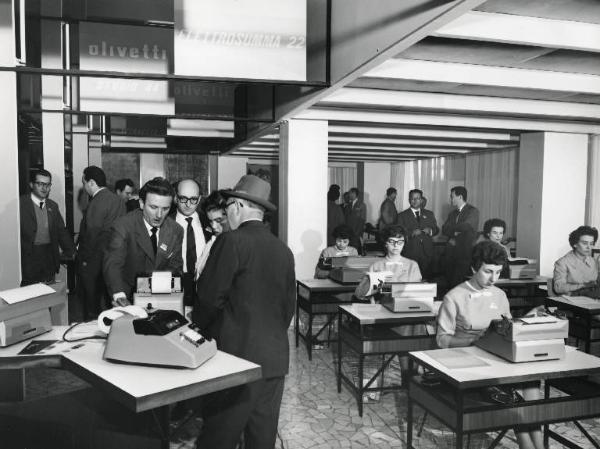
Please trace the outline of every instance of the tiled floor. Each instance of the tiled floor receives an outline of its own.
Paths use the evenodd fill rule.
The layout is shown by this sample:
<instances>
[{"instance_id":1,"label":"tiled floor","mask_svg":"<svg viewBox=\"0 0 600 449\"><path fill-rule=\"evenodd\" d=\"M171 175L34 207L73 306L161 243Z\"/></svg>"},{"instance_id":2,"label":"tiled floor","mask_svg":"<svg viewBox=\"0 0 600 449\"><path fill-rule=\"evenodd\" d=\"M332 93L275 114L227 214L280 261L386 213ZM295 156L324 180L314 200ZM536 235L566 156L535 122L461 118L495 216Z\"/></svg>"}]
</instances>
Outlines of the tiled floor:
<instances>
[{"instance_id":1,"label":"tiled floor","mask_svg":"<svg viewBox=\"0 0 600 449\"><path fill-rule=\"evenodd\" d=\"M314 351L312 363L308 361L306 350L302 345L297 349L292 343L290 369L282 404L277 449L292 449L351 448L374 447L381 449L406 446L406 392L400 391L383 393L378 400L365 405L363 418L359 417L356 402L345 386L338 395L334 371L335 363L333 347ZM59 370L40 370L29 378L29 394L34 397L81 387L85 385L69 374ZM441 449L454 447L453 434L430 415L426 420L422 434L414 443L415 448ZM193 442L201 426L201 420L191 419L171 442L171 449L190 449L194 447ZM585 448L593 447L572 424L560 424L552 427ZM496 434L482 434L471 437L469 449L486 448ZM582 423L600 441L600 420L589 420ZM517 448L513 432L509 431L498 447L503 448ZM386 372L386 379L396 382L398 377ZM563 447L552 441L551 448ZM417 421L423 413L417 408Z\"/></svg>"}]
</instances>

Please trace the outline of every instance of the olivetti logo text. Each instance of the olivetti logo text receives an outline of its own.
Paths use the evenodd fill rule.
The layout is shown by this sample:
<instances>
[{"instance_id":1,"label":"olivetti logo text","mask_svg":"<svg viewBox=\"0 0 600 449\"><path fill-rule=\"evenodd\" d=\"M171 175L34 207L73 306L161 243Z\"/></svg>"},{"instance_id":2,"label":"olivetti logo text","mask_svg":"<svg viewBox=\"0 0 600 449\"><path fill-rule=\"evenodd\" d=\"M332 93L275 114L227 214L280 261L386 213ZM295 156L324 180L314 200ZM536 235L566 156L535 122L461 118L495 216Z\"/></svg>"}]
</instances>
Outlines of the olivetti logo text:
<instances>
[{"instance_id":1,"label":"olivetti logo text","mask_svg":"<svg viewBox=\"0 0 600 449\"><path fill-rule=\"evenodd\" d=\"M142 46L112 45L103 40L98 44L94 44L88 45L88 55L96 57L113 57L125 59L167 60L167 49L161 49L157 44L151 45L145 44Z\"/></svg>"}]
</instances>

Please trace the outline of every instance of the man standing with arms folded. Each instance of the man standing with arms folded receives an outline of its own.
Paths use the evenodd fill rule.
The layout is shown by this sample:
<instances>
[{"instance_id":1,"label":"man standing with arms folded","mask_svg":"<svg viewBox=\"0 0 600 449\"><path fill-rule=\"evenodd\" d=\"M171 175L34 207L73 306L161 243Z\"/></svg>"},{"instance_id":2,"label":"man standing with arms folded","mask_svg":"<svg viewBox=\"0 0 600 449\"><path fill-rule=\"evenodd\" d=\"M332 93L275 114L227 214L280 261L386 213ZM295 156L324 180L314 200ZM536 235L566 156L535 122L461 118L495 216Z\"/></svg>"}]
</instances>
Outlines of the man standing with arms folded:
<instances>
[{"instance_id":1,"label":"man standing with arms folded","mask_svg":"<svg viewBox=\"0 0 600 449\"><path fill-rule=\"evenodd\" d=\"M75 251L73 240L66 228L57 203L48 198L51 188L51 174L46 169L36 169L31 173L29 186L32 193L20 197L21 272L22 276L21 287L40 282L53 282L60 267L60 261L59 246L66 257L73 258Z\"/></svg>"},{"instance_id":2,"label":"man standing with arms folded","mask_svg":"<svg viewBox=\"0 0 600 449\"><path fill-rule=\"evenodd\" d=\"M409 199L410 207L399 214L397 223L405 229L407 234L407 239L402 255L417 262L424 279L431 279L432 273L433 249L433 244L432 237L438 234L439 230L433 211L425 209L422 205L422 191L418 189L414 189L409 192Z\"/></svg>"},{"instance_id":3,"label":"man standing with arms folded","mask_svg":"<svg viewBox=\"0 0 600 449\"><path fill-rule=\"evenodd\" d=\"M275 206L269 201L270 184L254 175L244 175L232 190L221 192L226 199L226 212L232 232L223 233L216 241L198 283L198 294L193 313L194 320L206 335L215 338L219 349L261 365L264 379L212 395L207 406L203 431L197 440L197 449L235 449L243 431L247 448L272 448L275 444L284 380L289 364L289 346L287 332L294 311L295 297L294 259L290 249L269 231L262 222L265 210L276 210Z\"/></svg>"},{"instance_id":4,"label":"man standing with arms folded","mask_svg":"<svg viewBox=\"0 0 600 449\"><path fill-rule=\"evenodd\" d=\"M449 288L452 288L464 281L466 276L471 274L470 270L471 252L476 239L479 220L479 213L478 209L467 203L467 189L462 186L456 186L451 189L450 194L450 200L455 209L449 213L448 217L442 228L442 234L448 237L448 243L446 249L446 274L449 284Z\"/></svg>"},{"instance_id":5,"label":"man standing with arms folded","mask_svg":"<svg viewBox=\"0 0 600 449\"><path fill-rule=\"evenodd\" d=\"M102 310L110 307L110 301L103 301L105 291L102 273L102 262L104 251L107 245L110 234L110 227L117 218L125 214L125 206L122 200L106 187L106 176L102 169L96 166L89 166L83 170L82 184L85 190L90 197L89 203L80 227L78 254L78 271L81 287L80 291L83 295L84 316L86 320L95 319Z\"/></svg>"},{"instance_id":6,"label":"man standing with arms folded","mask_svg":"<svg viewBox=\"0 0 600 449\"><path fill-rule=\"evenodd\" d=\"M128 305L135 289L136 275L150 274L154 271L168 271L178 275L183 271L182 250L183 230L172 218L168 217L174 195L173 189L169 182L163 178L157 177L147 182L140 191L140 210L133 211L115 221L111 230L111 235L104 259L104 275L107 287L115 305Z\"/></svg>"}]
</instances>

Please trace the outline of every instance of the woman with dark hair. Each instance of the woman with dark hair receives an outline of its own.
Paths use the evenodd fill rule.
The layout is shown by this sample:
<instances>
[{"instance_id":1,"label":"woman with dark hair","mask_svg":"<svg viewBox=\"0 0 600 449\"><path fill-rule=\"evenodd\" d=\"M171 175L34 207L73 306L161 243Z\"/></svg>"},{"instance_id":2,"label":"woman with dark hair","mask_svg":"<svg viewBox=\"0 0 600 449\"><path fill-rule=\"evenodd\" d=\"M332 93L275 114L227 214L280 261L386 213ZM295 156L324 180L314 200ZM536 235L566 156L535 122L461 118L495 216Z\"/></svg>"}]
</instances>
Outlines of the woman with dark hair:
<instances>
[{"instance_id":1,"label":"woman with dark hair","mask_svg":"<svg viewBox=\"0 0 600 449\"><path fill-rule=\"evenodd\" d=\"M493 218L488 220L484 223L483 232L483 237L487 240L496 243L504 249L509 259L511 257L509 249L504 245L502 243L504 236L506 228L506 224L504 220L497 218ZM500 277L503 278L509 278L509 272L508 259L503 268Z\"/></svg>"},{"instance_id":2,"label":"woman with dark hair","mask_svg":"<svg viewBox=\"0 0 600 449\"><path fill-rule=\"evenodd\" d=\"M348 226L343 224L336 227L333 231L333 235L335 244L326 248L321 252L319 260L315 270L315 274L314 277L318 279L328 278L331 267L325 264L326 259L334 257L357 256L359 255L355 247L349 246L350 238L352 231Z\"/></svg>"},{"instance_id":3,"label":"woman with dark hair","mask_svg":"<svg viewBox=\"0 0 600 449\"><path fill-rule=\"evenodd\" d=\"M471 268L473 274L471 278L450 290L444 297L443 302L438 314L436 339L438 346L442 348L461 347L469 346L479 339L487 330L492 320L511 317L508 299L502 290L493 285L499 278L507 257L506 253L497 243L490 241L483 241L474 246L472 253ZM540 449L544 448L541 430L537 427L523 426L514 429L520 449ZM523 384L520 391L525 400L532 400L539 399L539 384Z\"/></svg>"},{"instance_id":4,"label":"woman with dark hair","mask_svg":"<svg viewBox=\"0 0 600 449\"><path fill-rule=\"evenodd\" d=\"M589 226L580 226L569 234L569 243L572 248L567 254L556 261L555 263L553 279L553 290L558 294L580 295L598 297L599 263L592 256L592 250L598 239L598 233L597 229Z\"/></svg>"},{"instance_id":5,"label":"woman with dark hair","mask_svg":"<svg viewBox=\"0 0 600 449\"><path fill-rule=\"evenodd\" d=\"M418 282L422 280L421 272L416 262L401 255L405 243L406 235L404 228L398 225L394 225L384 229L381 235L384 245L386 255L382 260L374 263L369 269L370 272L378 272L387 271L392 272L391 281L402 282ZM369 277L365 276L355 290L355 295L360 299L365 299L370 287Z\"/></svg>"}]
</instances>

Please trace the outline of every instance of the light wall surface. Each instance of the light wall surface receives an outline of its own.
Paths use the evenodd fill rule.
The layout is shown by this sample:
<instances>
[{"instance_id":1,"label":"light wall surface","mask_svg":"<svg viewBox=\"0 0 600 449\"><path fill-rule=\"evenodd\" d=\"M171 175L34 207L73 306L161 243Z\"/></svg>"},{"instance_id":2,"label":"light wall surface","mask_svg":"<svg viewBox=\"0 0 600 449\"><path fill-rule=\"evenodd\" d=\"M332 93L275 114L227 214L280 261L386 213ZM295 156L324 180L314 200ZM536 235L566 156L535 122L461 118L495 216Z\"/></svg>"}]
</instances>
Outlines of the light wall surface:
<instances>
[{"instance_id":1,"label":"light wall surface","mask_svg":"<svg viewBox=\"0 0 600 449\"><path fill-rule=\"evenodd\" d=\"M218 160L218 189L232 188L246 172L248 159L246 158L221 156Z\"/></svg>"},{"instance_id":2,"label":"light wall surface","mask_svg":"<svg viewBox=\"0 0 600 449\"><path fill-rule=\"evenodd\" d=\"M386 191L391 185L391 163L364 163L364 190L363 195L364 201L367 207L367 221L376 226L379 217L379 213L381 204L386 197Z\"/></svg>"}]
</instances>

